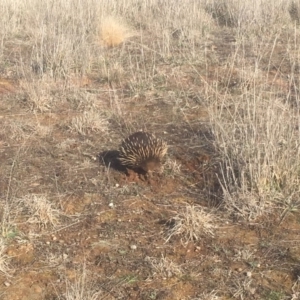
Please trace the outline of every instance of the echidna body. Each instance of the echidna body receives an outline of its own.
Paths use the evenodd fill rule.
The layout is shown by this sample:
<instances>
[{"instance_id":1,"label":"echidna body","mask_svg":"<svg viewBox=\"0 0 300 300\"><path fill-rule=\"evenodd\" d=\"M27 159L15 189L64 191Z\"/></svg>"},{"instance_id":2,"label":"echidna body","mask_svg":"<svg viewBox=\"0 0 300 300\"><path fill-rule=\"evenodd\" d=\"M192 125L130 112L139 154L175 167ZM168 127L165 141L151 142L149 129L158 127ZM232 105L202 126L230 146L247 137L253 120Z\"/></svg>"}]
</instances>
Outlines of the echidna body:
<instances>
[{"instance_id":1,"label":"echidna body","mask_svg":"<svg viewBox=\"0 0 300 300\"><path fill-rule=\"evenodd\" d=\"M139 131L141 132L136 132L131 135L124 140L123 141L120 148L119 161L125 166L136 170L141 169L145 172L157 170L161 167L161 162L167 151L167 147L166 143L152 134L147 132Z\"/></svg>"}]
</instances>

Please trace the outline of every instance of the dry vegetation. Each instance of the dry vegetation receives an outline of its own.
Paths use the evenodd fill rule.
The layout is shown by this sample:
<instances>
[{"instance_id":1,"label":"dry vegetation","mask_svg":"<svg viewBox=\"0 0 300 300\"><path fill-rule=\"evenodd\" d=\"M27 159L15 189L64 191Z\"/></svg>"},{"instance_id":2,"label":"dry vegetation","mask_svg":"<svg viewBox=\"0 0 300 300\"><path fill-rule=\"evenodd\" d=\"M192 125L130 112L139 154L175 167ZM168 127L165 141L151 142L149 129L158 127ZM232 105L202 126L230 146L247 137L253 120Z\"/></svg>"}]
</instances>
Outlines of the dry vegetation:
<instances>
[{"instance_id":1,"label":"dry vegetation","mask_svg":"<svg viewBox=\"0 0 300 300\"><path fill-rule=\"evenodd\" d=\"M300 295L300 143L299 86L300 64L300 1L187 0L182 2L173 0L126 0L122 1L70 0L1 0L0 5L0 159L1 166L0 193L1 237L0 242L0 299L7 300L161 299L180 300L261 299L272 300L299 299ZM162 173L146 177L130 172L126 175L114 162L121 139L140 129L150 131L167 142L169 149Z\"/></svg>"}]
</instances>

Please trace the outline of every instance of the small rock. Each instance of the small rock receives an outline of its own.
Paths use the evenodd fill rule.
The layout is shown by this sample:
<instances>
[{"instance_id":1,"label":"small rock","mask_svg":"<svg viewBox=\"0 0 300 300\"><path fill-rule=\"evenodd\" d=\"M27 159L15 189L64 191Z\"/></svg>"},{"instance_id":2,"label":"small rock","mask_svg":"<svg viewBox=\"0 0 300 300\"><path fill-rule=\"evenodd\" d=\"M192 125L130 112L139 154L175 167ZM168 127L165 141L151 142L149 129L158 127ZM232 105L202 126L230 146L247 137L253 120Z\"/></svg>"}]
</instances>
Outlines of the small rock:
<instances>
[{"instance_id":1,"label":"small rock","mask_svg":"<svg viewBox=\"0 0 300 300\"><path fill-rule=\"evenodd\" d=\"M114 203L112 202L110 202L109 205L110 208L113 208L114 207Z\"/></svg>"},{"instance_id":2,"label":"small rock","mask_svg":"<svg viewBox=\"0 0 300 300\"><path fill-rule=\"evenodd\" d=\"M137 248L137 246L136 245L132 245L130 246L131 250L136 250Z\"/></svg>"},{"instance_id":3,"label":"small rock","mask_svg":"<svg viewBox=\"0 0 300 300\"><path fill-rule=\"evenodd\" d=\"M249 278L252 277L252 272L248 271L246 274L248 278L249 276Z\"/></svg>"},{"instance_id":4,"label":"small rock","mask_svg":"<svg viewBox=\"0 0 300 300\"><path fill-rule=\"evenodd\" d=\"M9 282L5 281L4 284L7 288L8 287L11 285Z\"/></svg>"},{"instance_id":5,"label":"small rock","mask_svg":"<svg viewBox=\"0 0 300 300\"><path fill-rule=\"evenodd\" d=\"M49 245L50 245L50 241L47 241L46 244Z\"/></svg>"}]
</instances>

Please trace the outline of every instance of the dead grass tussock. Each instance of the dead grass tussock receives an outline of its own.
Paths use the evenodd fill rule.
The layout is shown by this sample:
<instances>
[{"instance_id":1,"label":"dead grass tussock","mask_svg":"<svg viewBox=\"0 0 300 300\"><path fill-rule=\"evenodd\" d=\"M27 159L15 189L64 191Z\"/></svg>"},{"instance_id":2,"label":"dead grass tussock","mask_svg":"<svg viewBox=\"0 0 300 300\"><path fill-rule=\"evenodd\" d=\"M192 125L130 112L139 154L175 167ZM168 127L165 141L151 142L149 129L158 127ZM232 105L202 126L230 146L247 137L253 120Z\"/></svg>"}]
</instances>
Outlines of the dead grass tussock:
<instances>
[{"instance_id":1,"label":"dead grass tussock","mask_svg":"<svg viewBox=\"0 0 300 300\"><path fill-rule=\"evenodd\" d=\"M3 239L0 239L0 274L2 274L6 276L10 276L10 273L12 270L9 263L10 258L9 257L6 253L6 247Z\"/></svg>"},{"instance_id":2,"label":"dead grass tussock","mask_svg":"<svg viewBox=\"0 0 300 300\"><path fill-rule=\"evenodd\" d=\"M174 262L170 259L162 255L162 257L160 258L146 257L145 260L150 263L153 270L153 274L154 276L158 276L164 278L169 278L175 276L181 276L183 272L180 266Z\"/></svg>"},{"instance_id":3,"label":"dead grass tussock","mask_svg":"<svg viewBox=\"0 0 300 300\"><path fill-rule=\"evenodd\" d=\"M165 165L164 163L164 168L170 177L173 178L181 173L181 164L177 161L174 159L170 159L169 156L166 160Z\"/></svg>"},{"instance_id":4,"label":"dead grass tussock","mask_svg":"<svg viewBox=\"0 0 300 300\"><path fill-rule=\"evenodd\" d=\"M173 222L175 222L174 226L170 230L169 234L166 241L167 242L175 235L180 235L185 243L192 241L199 240L203 236L209 235L210 236L214 236L214 230L217 226L216 222L216 218L210 213L205 212L201 207L197 206L187 205L184 211L178 214L173 218Z\"/></svg>"},{"instance_id":5,"label":"dead grass tussock","mask_svg":"<svg viewBox=\"0 0 300 300\"><path fill-rule=\"evenodd\" d=\"M80 275L76 277L74 282L72 282L68 280L66 280L66 291L63 298L61 299L70 300L81 300L86 299L93 300L104 299L101 297L105 297L104 293L100 290L100 291L95 290L92 286L87 273L86 266L84 265Z\"/></svg>"},{"instance_id":6,"label":"dead grass tussock","mask_svg":"<svg viewBox=\"0 0 300 300\"><path fill-rule=\"evenodd\" d=\"M3 132L4 132L13 140L18 142L23 141L28 138L34 134L35 128L31 125L33 124L29 124L23 120L20 120L12 116L8 119L6 119L3 123Z\"/></svg>"},{"instance_id":7,"label":"dead grass tussock","mask_svg":"<svg viewBox=\"0 0 300 300\"><path fill-rule=\"evenodd\" d=\"M19 116L9 115L5 116L5 121L3 122L3 126L2 130L0 129L0 133L3 130L4 133L8 135L11 140L20 142L35 136L39 138L49 136L52 132L53 129L51 125L41 125L38 118L32 117L32 112L27 115Z\"/></svg>"},{"instance_id":8,"label":"dead grass tussock","mask_svg":"<svg viewBox=\"0 0 300 300\"><path fill-rule=\"evenodd\" d=\"M214 290L208 293L204 292L205 293L201 293L200 297L190 299L193 300L200 300L198 299L205 300L221 300L225 298L217 296L218 292Z\"/></svg>"},{"instance_id":9,"label":"dead grass tussock","mask_svg":"<svg viewBox=\"0 0 300 300\"><path fill-rule=\"evenodd\" d=\"M283 102L279 99L267 98L262 96L253 98L249 93L233 103L233 112L229 116L226 108L222 111L211 111L212 125L214 131L216 146L224 160L221 170L220 181L223 188L225 205L230 212L243 218L253 219L270 212L276 207L281 206L289 199L295 199L300 195L299 182L299 171L300 151L297 135L295 129L299 121L297 117L290 110L289 104Z\"/></svg>"},{"instance_id":10,"label":"dead grass tussock","mask_svg":"<svg viewBox=\"0 0 300 300\"><path fill-rule=\"evenodd\" d=\"M108 16L102 20L100 27L100 36L102 44L108 47L115 47L123 43L129 38L135 35L135 34L128 26L120 17Z\"/></svg>"},{"instance_id":11,"label":"dead grass tussock","mask_svg":"<svg viewBox=\"0 0 300 300\"><path fill-rule=\"evenodd\" d=\"M238 11L237 7L234 3L227 1L211 1L213 2L206 6L207 12L210 12L213 18L214 18L218 25L223 26L234 27L238 25Z\"/></svg>"},{"instance_id":12,"label":"dead grass tussock","mask_svg":"<svg viewBox=\"0 0 300 300\"><path fill-rule=\"evenodd\" d=\"M234 215L244 219L253 220L260 216L271 213L274 207L274 203L273 203L267 199L271 199L271 194L263 194L263 197L260 197L259 194L254 191L250 191L239 189L237 188L235 192L230 192L225 188L223 186L223 190L224 204L225 208Z\"/></svg>"},{"instance_id":13,"label":"dead grass tussock","mask_svg":"<svg viewBox=\"0 0 300 300\"><path fill-rule=\"evenodd\" d=\"M267 31L271 31L279 26L290 23L289 14L294 21L298 18L298 14L297 7L287 1L273 1L271 2L267 0L257 1L246 1L232 0L228 1L224 0L207 0L204 5L206 10L212 17L218 25L233 28L237 28L245 33L247 32L252 34L261 30Z\"/></svg>"},{"instance_id":14,"label":"dead grass tussock","mask_svg":"<svg viewBox=\"0 0 300 300\"><path fill-rule=\"evenodd\" d=\"M54 80L49 77L45 78L31 80L30 78L20 81L20 86L24 93L26 98L26 102L29 107L32 111L39 112L47 112L52 111L58 101L58 99L54 96L53 91L57 89L57 86Z\"/></svg>"},{"instance_id":15,"label":"dead grass tussock","mask_svg":"<svg viewBox=\"0 0 300 300\"><path fill-rule=\"evenodd\" d=\"M76 132L82 135L84 135L89 134L93 132L97 132L108 133L108 126L109 124L107 119L103 114L98 112L94 110L89 110L91 111L86 111L81 114L82 115L77 116L72 119L71 120L68 127L71 132Z\"/></svg>"},{"instance_id":16,"label":"dead grass tussock","mask_svg":"<svg viewBox=\"0 0 300 300\"><path fill-rule=\"evenodd\" d=\"M68 138L66 139L65 139L59 143L57 144L56 145L57 148L62 150L65 151L70 150L73 146L74 145L75 145L77 141L76 139L72 139Z\"/></svg>"},{"instance_id":17,"label":"dead grass tussock","mask_svg":"<svg viewBox=\"0 0 300 300\"><path fill-rule=\"evenodd\" d=\"M38 224L39 226L44 228L50 226L55 227L59 224L59 220L60 214L59 210L54 207L53 203L50 202L46 195L39 195L32 194L25 196L19 200L20 205L22 205L25 209L26 214L29 216L26 222L33 224Z\"/></svg>"},{"instance_id":18,"label":"dead grass tussock","mask_svg":"<svg viewBox=\"0 0 300 300\"><path fill-rule=\"evenodd\" d=\"M247 277L237 278L235 279L233 283L234 283L232 287L230 288L232 294L235 299L247 299L251 297L251 295L254 295L256 291L256 288L254 288L253 280L252 280L251 276L245 276ZM280 298L276 298L278 299L282 299L281 296ZM271 299L273 298L268 298Z\"/></svg>"},{"instance_id":19,"label":"dead grass tussock","mask_svg":"<svg viewBox=\"0 0 300 300\"><path fill-rule=\"evenodd\" d=\"M253 260L257 259L255 257L255 251L253 250L249 247L242 247L238 248L238 246L235 250L235 254L233 260L236 261L244 261L248 262L252 259Z\"/></svg>"},{"instance_id":20,"label":"dead grass tussock","mask_svg":"<svg viewBox=\"0 0 300 300\"><path fill-rule=\"evenodd\" d=\"M291 300L296 300L300 298L300 277L298 276L296 281L294 283L292 287L292 295Z\"/></svg>"}]
</instances>

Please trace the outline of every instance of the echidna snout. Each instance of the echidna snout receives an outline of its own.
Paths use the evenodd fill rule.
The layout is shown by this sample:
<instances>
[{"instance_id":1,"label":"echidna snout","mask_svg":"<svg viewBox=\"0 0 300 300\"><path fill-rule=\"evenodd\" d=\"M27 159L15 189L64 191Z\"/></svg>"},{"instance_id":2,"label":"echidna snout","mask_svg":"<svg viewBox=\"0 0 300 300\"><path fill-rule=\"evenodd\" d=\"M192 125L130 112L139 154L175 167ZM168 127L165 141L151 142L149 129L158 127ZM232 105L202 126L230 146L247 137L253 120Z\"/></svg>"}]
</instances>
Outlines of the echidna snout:
<instances>
[{"instance_id":1,"label":"echidna snout","mask_svg":"<svg viewBox=\"0 0 300 300\"><path fill-rule=\"evenodd\" d=\"M161 160L156 158L154 158L141 162L139 167L146 172L153 171L159 171L161 168Z\"/></svg>"},{"instance_id":2,"label":"echidna snout","mask_svg":"<svg viewBox=\"0 0 300 300\"><path fill-rule=\"evenodd\" d=\"M134 133L125 139L123 141L120 147L120 151L119 159L122 164L127 167L137 170L139 169L145 171L143 172L155 171L159 170L161 166L161 162L167 151L167 147L166 143L152 134L147 132L140 131Z\"/></svg>"}]
</instances>

